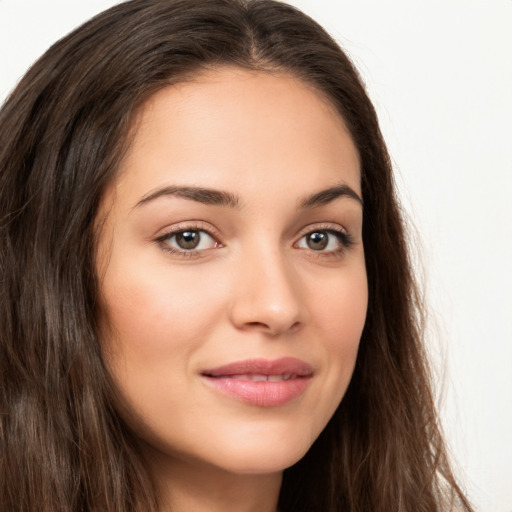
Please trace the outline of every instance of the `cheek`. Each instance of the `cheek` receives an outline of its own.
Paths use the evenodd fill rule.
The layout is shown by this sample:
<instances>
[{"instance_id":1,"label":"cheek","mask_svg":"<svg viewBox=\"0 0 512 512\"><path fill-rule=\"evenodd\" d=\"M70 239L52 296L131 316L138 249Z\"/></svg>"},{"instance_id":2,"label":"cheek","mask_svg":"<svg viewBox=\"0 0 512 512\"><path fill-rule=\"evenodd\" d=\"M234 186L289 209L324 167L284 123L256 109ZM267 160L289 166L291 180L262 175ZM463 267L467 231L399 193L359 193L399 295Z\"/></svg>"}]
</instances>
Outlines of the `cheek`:
<instances>
[{"instance_id":1,"label":"cheek","mask_svg":"<svg viewBox=\"0 0 512 512\"><path fill-rule=\"evenodd\" d=\"M315 308L317 320L326 333L326 339L333 340L353 340L358 344L366 318L368 299L367 277L363 258L356 264L346 271L341 271L338 276L324 281L323 286L316 293Z\"/></svg>"},{"instance_id":2,"label":"cheek","mask_svg":"<svg viewBox=\"0 0 512 512\"><path fill-rule=\"evenodd\" d=\"M322 311L321 316L326 334L326 339L331 340L333 344L333 350L337 347L341 350L346 345L349 350L354 346L358 346L366 318L367 306L367 295L366 280L359 287L347 288L341 288L331 295L331 301L326 297L318 303Z\"/></svg>"},{"instance_id":3,"label":"cheek","mask_svg":"<svg viewBox=\"0 0 512 512\"><path fill-rule=\"evenodd\" d=\"M122 353L123 357L128 358L141 367L149 361L161 362L165 359L168 363L174 360L178 363L179 356L185 357L208 332L218 315L219 304L212 297L211 287L205 286L204 277L196 272L172 272L164 267L145 262L138 261L136 266L130 262L112 262L102 286L107 321L112 331L110 348L113 355Z\"/></svg>"},{"instance_id":4,"label":"cheek","mask_svg":"<svg viewBox=\"0 0 512 512\"><path fill-rule=\"evenodd\" d=\"M125 401L125 411L120 411L127 422L144 437L152 437L150 426L153 422L167 424L169 419L166 411L179 411L182 405L190 402L187 385L187 377L193 364L194 355L209 337L219 316L219 305L204 288L204 276L184 271L171 271L163 265L158 266L151 260L145 261L139 258L136 266L126 260L112 260L102 285L102 291L107 329L102 337L108 363L114 379Z\"/></svg>"},{"instance_id":5,"label":"cheek","mask_svg":"<svg viewBox=\"0 0 512 512\"><path fill-rule=\"evenodd\" d=\"M363 265L350 273L330 282L323 294L319 297L315 304L317 328L322 332L321 339L330 370L330 384L334 390L334 402L340 401L352 376L360 341L366 318L368 295L366 273Z\"/></svg>"}]
</instances>

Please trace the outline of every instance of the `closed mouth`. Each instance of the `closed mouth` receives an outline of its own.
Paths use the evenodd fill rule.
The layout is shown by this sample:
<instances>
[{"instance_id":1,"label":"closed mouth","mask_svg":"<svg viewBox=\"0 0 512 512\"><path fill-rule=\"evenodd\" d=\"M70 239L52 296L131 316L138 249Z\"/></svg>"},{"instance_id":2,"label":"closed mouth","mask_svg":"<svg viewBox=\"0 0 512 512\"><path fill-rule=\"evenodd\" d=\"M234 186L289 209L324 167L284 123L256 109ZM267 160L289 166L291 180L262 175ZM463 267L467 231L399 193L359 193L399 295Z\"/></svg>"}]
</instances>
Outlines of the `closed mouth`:
<instances>
[{"instance_id":1,"label":"closed mouth","mask_svg":"<svg viewBox=\"0 0 512 512\"><path fill-rule=\"evenodd\" d=\"M259 359L250 359L231 363L216 368L204 370L201 375L213 378L228 378L240 380L263 381L268 381L273 382L284 381L301 377L311 377L313 374L313 369L311 365L299 359L290 357L275 360Z\"/></svg>"},{"instance_id":2,"label":"closed mouth","mask_svg":"<svg viewBox=\"0 0 512 512\"><path fill-rule=\"evenodd\" d=\"M286 373L284 374L265 375L263 374L244 374L222 375L218 376L203 374L204 376L214 378L220 379L224 379L228 378L236 380L244 380L256 382L279 382L297 378L300 377L296 374Z\"/></svg>"},{"instance_id":3,"label":"closed mouth","mask_svg":"<svg viewBox=\"0 0 512 512\"><path fill-rule=\"evenodd\" d=\"M238 401L254 406L270 408L283 406L295 401L306 391L313 376L313 369L311 365L295 358L283 358L276 360L254 359L235 362L216 368L203 371L201 374L207 384L220 393Z\"/></svg>"}]
</instances>

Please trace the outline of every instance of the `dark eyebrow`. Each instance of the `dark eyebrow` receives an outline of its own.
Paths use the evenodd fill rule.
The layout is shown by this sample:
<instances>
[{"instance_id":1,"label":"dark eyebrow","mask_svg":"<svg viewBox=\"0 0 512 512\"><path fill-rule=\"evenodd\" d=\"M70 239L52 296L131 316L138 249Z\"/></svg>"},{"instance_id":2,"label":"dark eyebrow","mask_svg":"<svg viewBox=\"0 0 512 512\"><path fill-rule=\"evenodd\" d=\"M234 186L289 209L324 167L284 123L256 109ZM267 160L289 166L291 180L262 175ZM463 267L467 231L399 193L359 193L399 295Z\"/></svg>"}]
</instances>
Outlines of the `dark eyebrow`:
<instances>
[{"instance_id":1,"label":"dark eyebrow","mask_svg":"<svg viewBox=\"0 0 512 512\"><path fill-rule=\"evenodd\" d=\"M156 190L145 195L136 205L136 207L143 205L160 197L165 196L176 196L209 205L213 205L226 206L234 208L239 206L239 198L235 195L231 193L202 187L192 186L168 186Z\"/></svg>"},{"instance_id":2,"label":"dark eyebrow","mask_svg":"<svg viewBox=\"0 0 512 512\"><path fill-rule=\"evenodd\" d=\"M233 208L239 207L240 202L238 196L229 192L194 186L167 186L151 192L144 196L136 205L138 207L163 196L173 196L180 197L209 205L227 206ZM326 204L340 197L344 196L354 199L362 205L363 202L361 198L352 188L345 184L341 184L321 191L307 197L300 202L299 207L301 209L315 208Z\"/></svg>"},{"instance_id":3,"label":"dark eyebrow","mask_svg":"<svg viewBox=\"0 0 512 512\"><path fill-rule=\"evenodd\" d=\"M305 209L318 207L327 204L340 197L347 197L356 200L362 207L363 203L363 200L352 188L345 184L342 184L323 190L305 198L300 203L300 209Z\"/></svg>"}]
</instances>

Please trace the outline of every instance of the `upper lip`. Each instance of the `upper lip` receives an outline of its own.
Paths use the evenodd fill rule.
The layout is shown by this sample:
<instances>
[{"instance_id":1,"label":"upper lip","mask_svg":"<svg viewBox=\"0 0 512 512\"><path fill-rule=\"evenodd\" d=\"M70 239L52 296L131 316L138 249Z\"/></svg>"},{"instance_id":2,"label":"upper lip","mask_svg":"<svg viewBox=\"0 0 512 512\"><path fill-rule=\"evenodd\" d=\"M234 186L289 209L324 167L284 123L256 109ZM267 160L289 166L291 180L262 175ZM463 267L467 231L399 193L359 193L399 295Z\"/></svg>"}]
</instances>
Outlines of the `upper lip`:
<instances>
[{"instance_id":1,"label":"upper lip","mask_svg":"<svg viewBox=\"0 0 512 512\"><path fill-rule=\"evenodd\" d=\"M202 375L213 377L226 377L238 375L285 375L285 374L304 377L313 375L313 369L311 365L299 359L291 357L287 357L274 360L260 359L251 359L233 362L219 367L203 370Z\"/></svg>"}]
</instances>

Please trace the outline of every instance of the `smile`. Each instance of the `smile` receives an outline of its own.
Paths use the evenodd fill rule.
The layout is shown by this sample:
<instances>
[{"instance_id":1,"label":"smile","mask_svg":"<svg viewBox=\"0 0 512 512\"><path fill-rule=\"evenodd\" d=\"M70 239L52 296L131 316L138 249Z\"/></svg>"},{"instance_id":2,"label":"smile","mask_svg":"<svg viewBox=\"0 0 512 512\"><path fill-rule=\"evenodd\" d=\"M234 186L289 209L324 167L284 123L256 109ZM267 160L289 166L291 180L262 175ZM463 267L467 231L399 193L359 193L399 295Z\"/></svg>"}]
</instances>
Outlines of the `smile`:
<instances>
[{"instance_id":1,"label":"smile","mask_svg":"<svg viewBox=\"0 0 512 512\"><path fill-rule=\"evenodd\" d=\"M247 380L257 382L275 382L286 381L290 379L297 378L297 375L287 373L289 374L275 375L251 374L226 376L214 377L212 378L229 378L237 380Z\"/></svg>"},{"instance_id":2,"label":"smile","mask_svg":"<svg viewBox=\"0 0 512 512\"><path fill-rule=\"evenodd\" d=\"M284 358L272 361L261 359L256 359L236 362L216 368L207 370L201 373L205 382L215 390L234 399L250 405L261 407L278 407L289 403L300 397L306 390L313 376L313 369L309 364L294 358Z\"/></svg>"}]
</instances>

